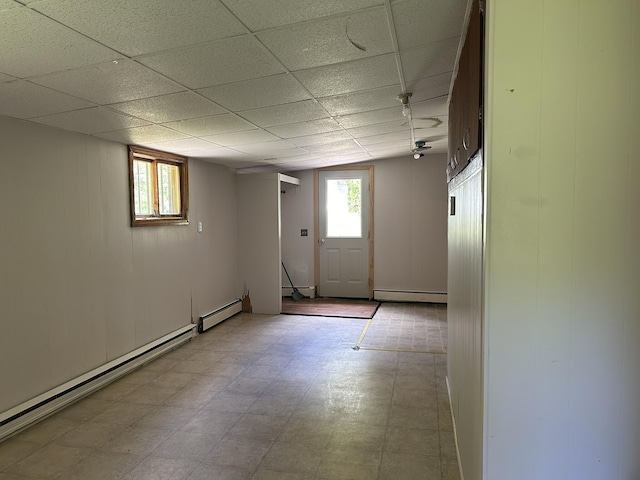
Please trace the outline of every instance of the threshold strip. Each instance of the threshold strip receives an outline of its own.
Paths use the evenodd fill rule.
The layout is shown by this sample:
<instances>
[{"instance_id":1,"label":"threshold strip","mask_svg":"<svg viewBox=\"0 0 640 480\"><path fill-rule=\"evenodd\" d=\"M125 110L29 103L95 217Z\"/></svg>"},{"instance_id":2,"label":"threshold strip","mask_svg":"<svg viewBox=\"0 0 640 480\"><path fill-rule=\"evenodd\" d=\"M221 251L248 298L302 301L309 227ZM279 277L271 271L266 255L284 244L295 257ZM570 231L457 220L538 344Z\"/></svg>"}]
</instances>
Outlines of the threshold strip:
<instances>
[{"instance_id":1,"label":"threshold strip","mask_svg":"<svg viewBox=\"0 0 640 480\"><path fill-rule=\"evenodd\" d=\"M356 344L351 348L354 350L360 350L360 346L365 337L368 330L373 320L372 316L367 322L361 334L359 339Z\"/></svg>"},{"instance_id":2,"label":"threshold strip","mask_svg":"<svg viewBox=\"0 0 640 480\"><path fill-rule=\"evenodd\" d=\"M446 356L447 352L437 351L421 350L399 349L386 348L370 347L362 347L358 346L357 350L361 350L384 351L393 352L412 353L435 354L442 354ZM356 349L355 347L352 348Z\"/></svg>"}]
</instances>

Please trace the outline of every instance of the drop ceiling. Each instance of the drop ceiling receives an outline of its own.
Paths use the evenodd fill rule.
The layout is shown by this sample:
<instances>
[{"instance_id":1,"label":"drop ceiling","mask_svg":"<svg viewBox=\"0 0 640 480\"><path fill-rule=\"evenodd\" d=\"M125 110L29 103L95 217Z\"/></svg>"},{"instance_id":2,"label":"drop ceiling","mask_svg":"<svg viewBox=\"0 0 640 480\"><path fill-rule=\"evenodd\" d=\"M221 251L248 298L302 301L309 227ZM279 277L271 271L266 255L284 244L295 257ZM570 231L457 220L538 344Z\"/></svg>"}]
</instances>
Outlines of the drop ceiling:
<instances>
[{"instance_id":1,"label":"drop ceiling","mask_svg":"<svg viewBox=\"0 0 640 480\"><path fill-rule=\"evenodd\" d=\"M415 140L424 140L432 147L426 154L447 152L447 99L468 1L464 0L25 0L0 0L0 114L122 143L145 146L225 165L239 172L290 171L410 155ZM410 91L411 116L405 116L396 95Z\"/></svg>"}]
</instances>

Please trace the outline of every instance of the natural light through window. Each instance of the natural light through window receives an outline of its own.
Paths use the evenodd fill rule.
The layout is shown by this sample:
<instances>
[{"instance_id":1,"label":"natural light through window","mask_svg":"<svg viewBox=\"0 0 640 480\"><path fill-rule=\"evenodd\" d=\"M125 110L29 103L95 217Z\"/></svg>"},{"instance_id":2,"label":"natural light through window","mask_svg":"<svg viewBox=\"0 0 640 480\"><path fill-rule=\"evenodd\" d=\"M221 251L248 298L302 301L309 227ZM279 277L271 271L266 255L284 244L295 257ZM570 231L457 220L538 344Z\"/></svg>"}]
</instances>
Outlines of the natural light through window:
<instances>
[{"instance_id":1,"label":"natural light through window","mask_svg":"<svg viewBox=\"0 0 640 480\"><path fill-rule=\"evenodd\" d=\"M362 204L361 179L327 179L326 189L327 205L327 237L352 238L362 238Z\"/></svg>"},{"instance_id":2,"label":"natural light through window","mask_svg":"<svg viewBox=\"0 0 640 480\"><path fill-rule=\"evenodd\" d=\"M141 226L175 224L187 224L187 204L188 196L187 173L187 159L179 156L162 152L131 146L130 151L130 163L132 226Z\"/></svg>"}]
</instances>

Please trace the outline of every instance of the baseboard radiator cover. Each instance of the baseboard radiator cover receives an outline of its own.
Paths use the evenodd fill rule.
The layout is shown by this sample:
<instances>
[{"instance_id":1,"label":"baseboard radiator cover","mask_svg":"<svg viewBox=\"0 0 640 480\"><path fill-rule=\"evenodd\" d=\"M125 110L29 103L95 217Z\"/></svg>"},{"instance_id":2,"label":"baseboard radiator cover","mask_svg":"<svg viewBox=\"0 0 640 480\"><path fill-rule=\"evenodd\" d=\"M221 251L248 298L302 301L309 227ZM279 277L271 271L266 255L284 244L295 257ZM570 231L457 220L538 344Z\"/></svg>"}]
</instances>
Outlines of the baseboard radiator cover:
<instances>
[{"instance_id":1,"label":"baseboard radiator cover","mask_svg":"<svg viewBox=\"0 0 640 480\"><path fill-rule=\"evenodd\" d=\"M50 416L58 411L103 387L141 366L174 349L193 338L196 325L191 324L183 327L152 342L69 381L37 396L0 414L0 442L34 424Z\"/></svg>"},{"instance_id":2,"label":"baseboard radiator cover","mask_svg":"<svg viewBox=\"0 0 640 480\"><path fill-rule=\"evenodd\" d=\"M302 287L296 287L300 293L301 293L306 297L311 298L315 298L315 286L304 286ZM282 297L291 297L293 293L292 287L288 286L282 286Z\"/></svg>"},{"instance_id":3,"label":"baseboard radiator cover","mask_svg":"<svg viewBox=\"0 0 640 480\"><path fill-rule=\"evenodd\" d=\"M212 327L242 311L242 301L238 299L199 318L198 325L198 332L202 333Z\"/></svg>"},{"instance_id":4,"label":"baseboard radiator cover","mask_svg":"<svg viewBox=\"0 0 640 480\"><path fill-rule=\"evenodd\" d=\"M416 291L394 290L374 290L374 299L380 301L407 302L439 303L446 304L447 302L447 292L430 292Z\"/></svg>"}]
</instances>

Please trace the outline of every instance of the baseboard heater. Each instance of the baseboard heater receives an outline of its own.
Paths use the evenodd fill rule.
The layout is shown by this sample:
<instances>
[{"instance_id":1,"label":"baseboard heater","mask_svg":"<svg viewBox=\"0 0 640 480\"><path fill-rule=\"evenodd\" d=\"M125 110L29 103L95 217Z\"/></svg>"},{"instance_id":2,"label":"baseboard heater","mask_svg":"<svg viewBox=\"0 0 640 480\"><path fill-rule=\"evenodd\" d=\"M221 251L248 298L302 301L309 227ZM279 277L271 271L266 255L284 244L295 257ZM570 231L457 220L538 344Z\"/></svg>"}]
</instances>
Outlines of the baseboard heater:
<instances>
[{"instance_id":1,"label":"baseboard heater","mask_svg":"<svg viewBox=\"0 0 640 480\"><path fill-rule=\"evenodd\" d=\"M71 403L75 402L114 381L126 374L186 342L193 338L196 325L187 325L150 343L69 381L0 414L0 442L12 435L53 414Z\"/></svg>"},{"instance_id":2,"label":"baseboard heater","mask_svg":"<svg viewBox=\"0 0 640 480\"><path fill-rule=\"evenodd\" d=\"M447 303L447 292L433 292L415 291L393 290L374 290L374 299L381 301L410 302L439 303Z\"/></svg>"},{"instance_id":3,"label":"baseboard heater","mask_svg":"<svg viewBox=\"0 0 640 480\"><path fill-rule=\"evenodd\" d=\"M198 332L202 333L212 327L238 313L242 311L242 301L238 299L210 313L199 318L198 325Z\"/></svg>"}]
</instances>

